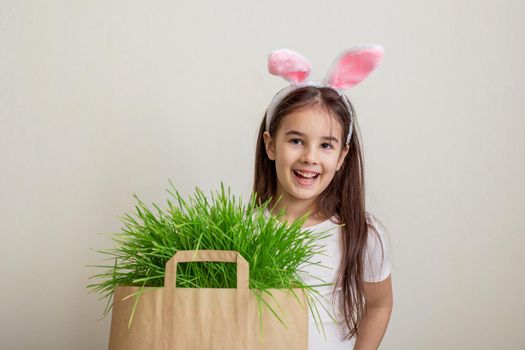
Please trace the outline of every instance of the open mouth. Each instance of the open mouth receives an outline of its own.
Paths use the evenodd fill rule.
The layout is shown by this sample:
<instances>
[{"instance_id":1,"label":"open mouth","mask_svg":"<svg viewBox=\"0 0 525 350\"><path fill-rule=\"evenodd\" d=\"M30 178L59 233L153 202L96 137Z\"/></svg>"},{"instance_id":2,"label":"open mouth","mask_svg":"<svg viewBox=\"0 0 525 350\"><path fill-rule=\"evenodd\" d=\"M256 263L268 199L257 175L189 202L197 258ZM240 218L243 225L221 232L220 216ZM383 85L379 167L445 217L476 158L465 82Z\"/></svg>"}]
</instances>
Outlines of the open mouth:
<instances>
[{"instance_id":1,"label":"open mouth","mask_svg":"<svg viewBox=\"0 0 525 350\"><path fill-rule=\"evenodd\" d=\"M308 173L302 172L295 170L293 170L294 176L298 183L302 185L311 185L316 182L319 177L320 173Z\"/></svg>"}]
</instances>

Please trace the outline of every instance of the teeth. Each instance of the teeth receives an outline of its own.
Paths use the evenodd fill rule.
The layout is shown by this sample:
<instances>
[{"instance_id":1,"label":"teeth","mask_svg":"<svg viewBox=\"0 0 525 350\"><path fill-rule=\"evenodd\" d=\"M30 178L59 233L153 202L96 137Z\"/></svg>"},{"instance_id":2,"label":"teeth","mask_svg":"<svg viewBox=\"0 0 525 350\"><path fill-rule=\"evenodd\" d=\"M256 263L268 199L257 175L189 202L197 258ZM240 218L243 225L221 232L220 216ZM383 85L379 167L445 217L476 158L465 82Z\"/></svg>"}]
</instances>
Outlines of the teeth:
<instances>
[{"instance_id":1,"label":"teeth","mask_svg":"<svg viewBox=\"0 0 525 350\"><path fill-rule=\"evenodd\" d=\"M296 172L300 174L305 177L309 178L313 178L313 177L317 176L317 174L307 173L296 170Z\"/></svg>"}]
</instances>

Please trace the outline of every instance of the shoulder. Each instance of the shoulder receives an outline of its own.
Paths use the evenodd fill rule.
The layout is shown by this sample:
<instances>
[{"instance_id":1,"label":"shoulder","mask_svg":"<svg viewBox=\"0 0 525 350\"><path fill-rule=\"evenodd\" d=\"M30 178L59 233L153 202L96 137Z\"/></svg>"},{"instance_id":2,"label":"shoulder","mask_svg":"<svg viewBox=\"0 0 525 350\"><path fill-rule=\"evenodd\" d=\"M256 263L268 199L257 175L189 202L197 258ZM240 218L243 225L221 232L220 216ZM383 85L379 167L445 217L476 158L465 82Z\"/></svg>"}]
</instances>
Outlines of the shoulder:
<instances>
[{"instance_id":1,"label":"shoulder","mask_svg":"<svg viewBox=\"0 0 525 350\"><path fill-rule=\"evenodd\" d=\"M368 227L367 244L373 244L374 242L381 243L386 240L386 232L382 224L380 226L380 222L375 216L368 212L365 212L365 216Z\"/></svg>"},{"instance_id":2,"label":"shoulder","mask_svg":"<svg viewBox=\"0 0 525 350\"><path fill-rule=\"evenodd\" d=\"M368 226L367 242L364 257L363 265L364 271L364 278L365 282L378 282L385 279L390 275L391 269L390 249L389 244L385 230L379 225L379 221L371 214L365 211L365 215Z\"/></svg>"}]
</instances>

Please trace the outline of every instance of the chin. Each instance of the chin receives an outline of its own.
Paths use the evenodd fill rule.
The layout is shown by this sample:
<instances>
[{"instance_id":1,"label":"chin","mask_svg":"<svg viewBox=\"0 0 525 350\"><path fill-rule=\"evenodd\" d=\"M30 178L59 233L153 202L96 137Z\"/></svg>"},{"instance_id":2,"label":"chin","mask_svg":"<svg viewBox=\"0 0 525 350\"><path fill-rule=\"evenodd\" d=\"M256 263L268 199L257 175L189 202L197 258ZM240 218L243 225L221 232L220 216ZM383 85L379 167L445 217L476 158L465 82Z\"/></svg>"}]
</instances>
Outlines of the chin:
<instances>
[{"instance_id":1,"label":"chin","mask_svg":"<svg viewBox=\"0 0 525 350\"><path fill-rule=\"evenodd\" d=\"M316 197L322 193L326 187L323 183L319 183L311 187L303 187L293 182L293 179L292 181L291 188L293 192L295 195L293 196L299 199L305 199L303 200L311 199Z\"/></svg>"}]
</instances>

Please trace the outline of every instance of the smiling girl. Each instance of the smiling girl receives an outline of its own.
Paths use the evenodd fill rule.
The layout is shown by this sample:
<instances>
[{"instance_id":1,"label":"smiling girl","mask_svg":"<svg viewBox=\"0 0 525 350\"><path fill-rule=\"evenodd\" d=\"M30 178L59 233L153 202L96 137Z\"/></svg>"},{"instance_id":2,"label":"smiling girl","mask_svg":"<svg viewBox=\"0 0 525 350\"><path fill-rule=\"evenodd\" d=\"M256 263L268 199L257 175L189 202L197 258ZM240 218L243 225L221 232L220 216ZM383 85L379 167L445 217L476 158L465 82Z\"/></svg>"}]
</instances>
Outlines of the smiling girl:
<instances>
[{"instance_id":1,"label":"smiling girl","mask_svg":"<svg viewBox=\"0 0 525 350\"><path fill-rule=\"evenodd\" d=\"M327 301L325 308L319 308L326 336L315 330L313 314L309 316L308 350L327 349L377 349L385 333L391 314L393 303L390 260L384 234L373 217L365 208L363 158L357 132L357 122L354 108L342 91L357 84L376 68L382 59L383 49L380 45L362 45L346 51L337 59L324 82L305 81L310 72L310 63L298 53L285 49L274 51L269 58L269 71L288 80L292 84L276 94L267 110L258 134L255 164L254 188L260 204L271 198L271 214L276 215L284 210L281 220L290 223L306 214L310 214L302 229L331 233L318 244L324 246L325 253L314 257L312 264L305 264L301 270L302 278L311 285L320 284L314 275L331 284L317 287Z\"/></svg>"}]
</instances>

